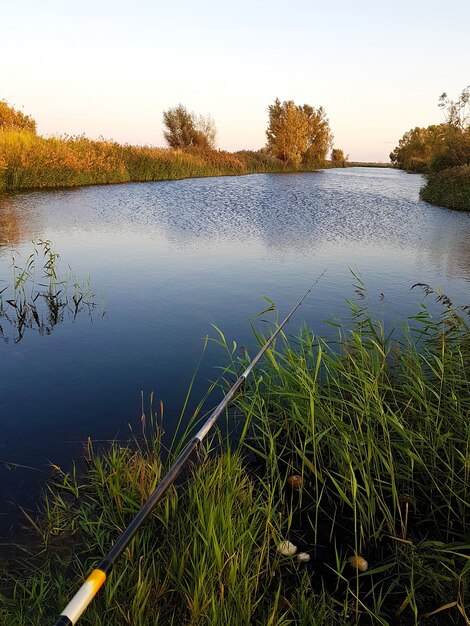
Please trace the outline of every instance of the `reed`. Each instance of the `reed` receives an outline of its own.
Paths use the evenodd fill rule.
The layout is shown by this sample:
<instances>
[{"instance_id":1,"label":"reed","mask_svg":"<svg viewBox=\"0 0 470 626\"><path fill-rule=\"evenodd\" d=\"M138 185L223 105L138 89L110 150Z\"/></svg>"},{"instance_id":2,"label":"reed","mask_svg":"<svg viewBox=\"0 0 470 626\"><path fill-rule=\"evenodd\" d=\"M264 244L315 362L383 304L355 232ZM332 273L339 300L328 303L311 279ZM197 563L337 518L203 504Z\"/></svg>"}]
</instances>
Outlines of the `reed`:
<instances>
[{"instance_id":1,"label":"reed","mask_svg":"<svg viewBox=\"0 0 470 626\"><path fill-rule=\"evenodd\" d=\"M26 131L0 131L0 191L40 188L69 187L82 185L120 183L132 181L151 181L213 176L247 174L257 172L278 172L287 169L280 161L267 156L255 156L259 153L246 152L233 154L228 152L204 149L175 150L142 146L123 145L113 141L100 140L94 141L82 136L45 138Z\"/></svg>"},{"instance_id":2,"label":"reed","mask_svg":"<svg viewBox=\"0 0 470 626\"><path fill-rule=\"evenodd\" d=\"M239 432L236 441L214 434L125 553L103 590L82 618L83 624L244 624L248 625L421 624L469 624L470 556L468 529L470 501L470 331L467 323L468 307L456 311L446 297L422 285L428 298L434 296L443 307L441 315L431 314L424 303L416 315L388 333L363 302L351 302L351 321L338 329L338 338L328 341L303 328L298 337L279 336L236 399L237 411L230 416ZM174 453L162 454L162 415L151 406L142 420L142 436L125 445L114 444L102 452L87 444L85 469L64 473L56 467L56 478L47 490L40 517L31 520L35 541L22 542L22 557L17 556L2 577L0 621L14 625L51 623L81 581L154 488ZM215 339L227 348L228 364L221 378L232 381L250 360L227 343L221 331ZM281 555L276 547L286 539L311 556L308 562Z\"/></svg>"},{"instance_id":3,"label":"reed","mask_svg":"<svg viewBox=\"0 0 470 626\"><path fill-rule=\"evenodd\" d=\"M65 318L74 319L84 311L91 317L97 306L94 300L96 295L90 284L90 280L79 281L70 267L65 273L60 266L60 256L54 249L50 240L38 240L32 242L33 250L26 259L22 259L20 254L12 248L11 283L0 289L0 339L7 342L11 339L16 343L20 342L28 330L34 330L42 334L50 334Z\"/></svg>"},{"instance_id":4,"label":"reed","mask_svg":"<svg viewBox=\"0 0 470 626\"><path fill-rule=\"evenodd\" d=\"M470 624L468 609L470 586L470 545L468 537L470 506L470 332L466 320L469 309L454 311L448 298L438 292L435 298L445 306L444 313L436 318L423 308L400 333L386 333L382 324L373 318L366 307L350 302L354 321L350 331L341 330L337 343L328 343L305 328L298 338L287 340L267 359L258 379L238 402L243 414L251 417L251 450L259 457L262 472L285 483L290 475L301 476L301 491L293 493L295 506L284 518L283 534L288 534L294 544L300 542L314 556L317 590L326 589L354 623L391 623L401 615L404 623L418 623L424 615L441 615L444 624ZM368 562L368 570L362 573L349 564L359 556Z\"/></svg>"}]
</instances>

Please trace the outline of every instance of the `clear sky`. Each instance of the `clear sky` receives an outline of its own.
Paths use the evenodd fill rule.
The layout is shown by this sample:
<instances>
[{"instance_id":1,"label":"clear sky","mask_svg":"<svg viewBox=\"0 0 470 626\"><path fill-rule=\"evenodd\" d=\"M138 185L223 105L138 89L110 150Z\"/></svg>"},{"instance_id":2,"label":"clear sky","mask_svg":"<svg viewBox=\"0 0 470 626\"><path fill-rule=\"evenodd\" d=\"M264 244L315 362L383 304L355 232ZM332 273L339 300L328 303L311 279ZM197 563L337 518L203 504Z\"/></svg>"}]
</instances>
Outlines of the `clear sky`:
<instances>
[{"instance_id":1,"label":"clear sky","mask_svg":"<svg viewBox=\"0 0 470 626\"><path fill-rule=\"evenodd\" d=\"M455 98L470 81L470 0L396 0L392 1L300 0L165 1L157 0L0 0L0 97L36 118L40 134L82 134L95 138L101 136L129 143L163 145L162 111L181 102L196 113L211 114L218 128L218 146L223 149L258 149L264 145L268 106L276 98L325 107L338 148L350 154L351 160L388 160L388 155L404 132L415 126L424 126L442 121L442 113L437 106L438 96L444 91Z\"/></svg>"}]
</instances>

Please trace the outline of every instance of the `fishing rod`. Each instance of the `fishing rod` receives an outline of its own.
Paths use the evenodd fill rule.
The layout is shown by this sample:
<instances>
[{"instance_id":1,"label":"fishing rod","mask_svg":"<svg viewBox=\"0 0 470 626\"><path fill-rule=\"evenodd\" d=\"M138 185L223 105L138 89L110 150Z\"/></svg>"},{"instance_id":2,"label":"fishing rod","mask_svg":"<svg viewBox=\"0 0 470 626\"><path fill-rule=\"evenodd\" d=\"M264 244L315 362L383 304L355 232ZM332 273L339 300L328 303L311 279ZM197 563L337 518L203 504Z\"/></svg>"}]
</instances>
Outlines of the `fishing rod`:
<instances>
[{"instance_id":1,"label":"fishing rod","mask_svg":"<svg viewBox=\"0 0 470 626\"><path fill-rule=\"evenodd\" d=\"M293 308L262 347L233 385L202 426L185 447L156 488L109 551L94 570L90 574L65 608L54 624L54 626L74 626L105 582L116 561L124 551L139 529L179 474L191 455L205 438L220 415L229 404L239 388L268 349L274 340L322 277L326 270L324 270Z\"/></svg>"}]
</instances>

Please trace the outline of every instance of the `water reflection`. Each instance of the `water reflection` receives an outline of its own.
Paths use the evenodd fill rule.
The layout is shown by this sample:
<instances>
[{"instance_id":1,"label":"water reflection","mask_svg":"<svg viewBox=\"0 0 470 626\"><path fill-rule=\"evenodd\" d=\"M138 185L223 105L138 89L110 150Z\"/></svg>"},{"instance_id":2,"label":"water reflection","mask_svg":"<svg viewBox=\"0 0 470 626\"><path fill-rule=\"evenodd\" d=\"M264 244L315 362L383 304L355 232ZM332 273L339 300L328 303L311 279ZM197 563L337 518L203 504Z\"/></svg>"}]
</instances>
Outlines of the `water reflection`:
<instances>
[{"instance_id":1,"label":"water reflection","mask_svg":"<svg viewBox=\"0 0 470 626\"><path fill-rule=\"evenodd\" d=\"M17 201L15 197L4 196L0 195L0 255L5 252L5 247L12 246L17 246L23 242L31 239L35 228L35 219L31 211L25 210Z\"/></svg>"},{"instance_id":2,"label":"water reflection","mask_svg":"<svg viewBox=\"0 0 470 626\"><path fill-rule=\"evenodd\" d=\"M75 190L19 195L8 200L0 200L0 241L25 241L40 221L44 231L63 233L130 233L150 235L161 245L166 245L173 249L206 248L221 245L257 246L272 254L318 254L322 248L336 246L340 255L350 247L375 247L379 250L388 247L406 255L427 252L439 266L447 255L449 268L454 267L469 275L469 215L438 208L419 201L418 192L423 180L417 175L412 176L393 170L352 168L297 175L262 175L83 188ZM455 256L449 254L450 249L456 251Z\"/></svg>"},{"instance_id":3,"label":"water reflection","mask_svg":"<svg viewBox=\"0 0 470 626\"><path fill-rule=\"evenodd\" d=\"M53 250L51 241L40 241L33 243L34 249L28 257L22 260L17 252L12 251L11 282L0 289L0 338L7 343L12 337L15 343L19 343L23 338L27 330L37 330L40 335L49 335L55 327L66 319L75 320L79 314L85 311L90 316L96 308L95 294L89 282L80 283L70 269L62 278L58 274L58 265L59 255Z\"/></svg>"},{"instance_id":4,"label":"water reflection","mask_svg":"<svg viewBox=\"0 0 470 626\"><path fill-rule=\"evenodd\" d=\"M444 268L449 277L459 277L470 282L470 225L465 215L462 219L456 219L455 228L436 228L430 241L428 258L430 263ZM450 209L447 213L453 213Z\"/></svg>"}]
</instances>

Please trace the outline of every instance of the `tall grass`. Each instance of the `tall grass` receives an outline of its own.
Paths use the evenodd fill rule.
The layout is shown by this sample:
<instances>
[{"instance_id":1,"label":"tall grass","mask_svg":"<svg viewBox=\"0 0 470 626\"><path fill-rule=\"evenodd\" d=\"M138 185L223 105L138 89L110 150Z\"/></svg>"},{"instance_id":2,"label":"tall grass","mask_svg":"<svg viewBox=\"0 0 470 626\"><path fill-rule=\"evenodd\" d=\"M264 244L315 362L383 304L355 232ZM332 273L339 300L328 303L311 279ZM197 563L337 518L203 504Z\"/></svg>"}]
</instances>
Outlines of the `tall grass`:
<instances>
[{"instance_id":1,"label":"tall grass","mask_svg":"<svg viewBox=\"0 0 470 626\"><path fill-rule=\"evenodd\" d=\"M244 624L248 625L419 624L469 624L470 564L469 520L470 498L470 331L466 320L467 310L455 311L440 293L437 297L446 307L436 318L424 306L395 333L387 332L362 304L351 302L352 324L349 331L339 326L337 340L327 342L304 327L298 337L281 336L238 396L236 419L243 422L237 441L215 436L201 450L140 535L133 541L98 597L81 620L85 624ZM56 614L153 489L173 455L161 461L161 426L152 407L140 440L98 452L89 444L86 451L87 470L58 473L48 491L40 517L32 522L36 540L22 547L24 557L16 557L3 577L0 619L11 625L47 623ZM280 555L276 547L286 538L312 557L308 563ZM245 366L249 356L238 358L235 346L228 349L227 382ZM358 557L369 562L362 572L354 565ZM226 346L222 332L218 340Z\"/></svg>"},{"instance_id":2,"label":"tall grass","mask_svg":"<svg viewBox=\"0 0 470 626\"><path fill-rule=\"evenodd\" d=\"M272 545L276 532L271 523L275 519L273 497L269 485L258 491L245 469L239 452L228 452L214 457L204 448L198 460L186 473L184 483L171 490L151 521L126 552L102 593L83 618L83 624L129 624L146 626L150 624L251 624L255 615L259 623L278 623L280 581L274 577L277 558L273 559ZM103 456L88 448L88 471L80 478L75 471L65 475L59 470L54 486L49 488L42 517L35 527L38 537L37 556L27 555L17 561L15 577L5 581L6 595L0 603L0 619L9 624L44 624L52 621L78 582L83 579L96 556L104 552L155 486L164 471L160 459L143 447L135 449L114 445Z\"/></svg>"},{"instance_id":3,"label":"tall grass","mask_svg":"<svg viewBox=\"0 0 470 626\"><path fill-rule=\"evenodd\" d=\"M147 146L133 146L105 140L91 140L83 136L66 136L47 138L26 131L0 130L0 192L39 188L73 187L82 185L171 180L186 178L261 173L274 173L312 171L310 166L287 164L269 155L264 149L257 151L244 150L233 153L217 150L195 148L184 150L158 148ZM348 166L364 165L378 167L390 167L386 164L347 163ZM322 167L331 167L330 162L325 162Z\"/></svg>"},{"instance_id":4,"label":"tall grass","mask_svg":"<svg viewBox=\"0 0 470 626\"><path fill-rule=\"evenodd\" d=\"M359 621L369 615L378 623L387 623L401 615L406 623L418 623L422 615L445 613L442 623L470 623L470 543L469 539L470 493L470 330L464 318L467 312L447 311L435 320L424 307L398 337L385 333L383 326L369 315L368 310L351 302L355 322L351 332L340 331L339 342L331 345L305 329L292 345L285 337L283 347L272 353L257 381L238 403L253 426L251 449L260 459L264 474L284 478L293 474L302 476L302 491L285 527L294 542L307 542L316 559L317 575L323 572L321 584ZM365 573L356 572L348 562L357 555L367 559L370 569Z\"/></svg>"},{"instance_id":5,"label":"tall grass","mask_svg":"<svg viewBox=\"0 0 470 626\"><path fill-rule=\"evenodd\" d=\"M233 154L222 151L194 149L184 151L169 149L123 145L116 142L103 140L93 141L83 136L47 138L23 131L0 131L0 190L12 191L21 189L66 187L82 185L142 181L168 180L195 177L246 174L256 172L286 171L284 165L279 161L268 156L258 157L256 153L249 152Z\"/></svg>"}]
</instances>

